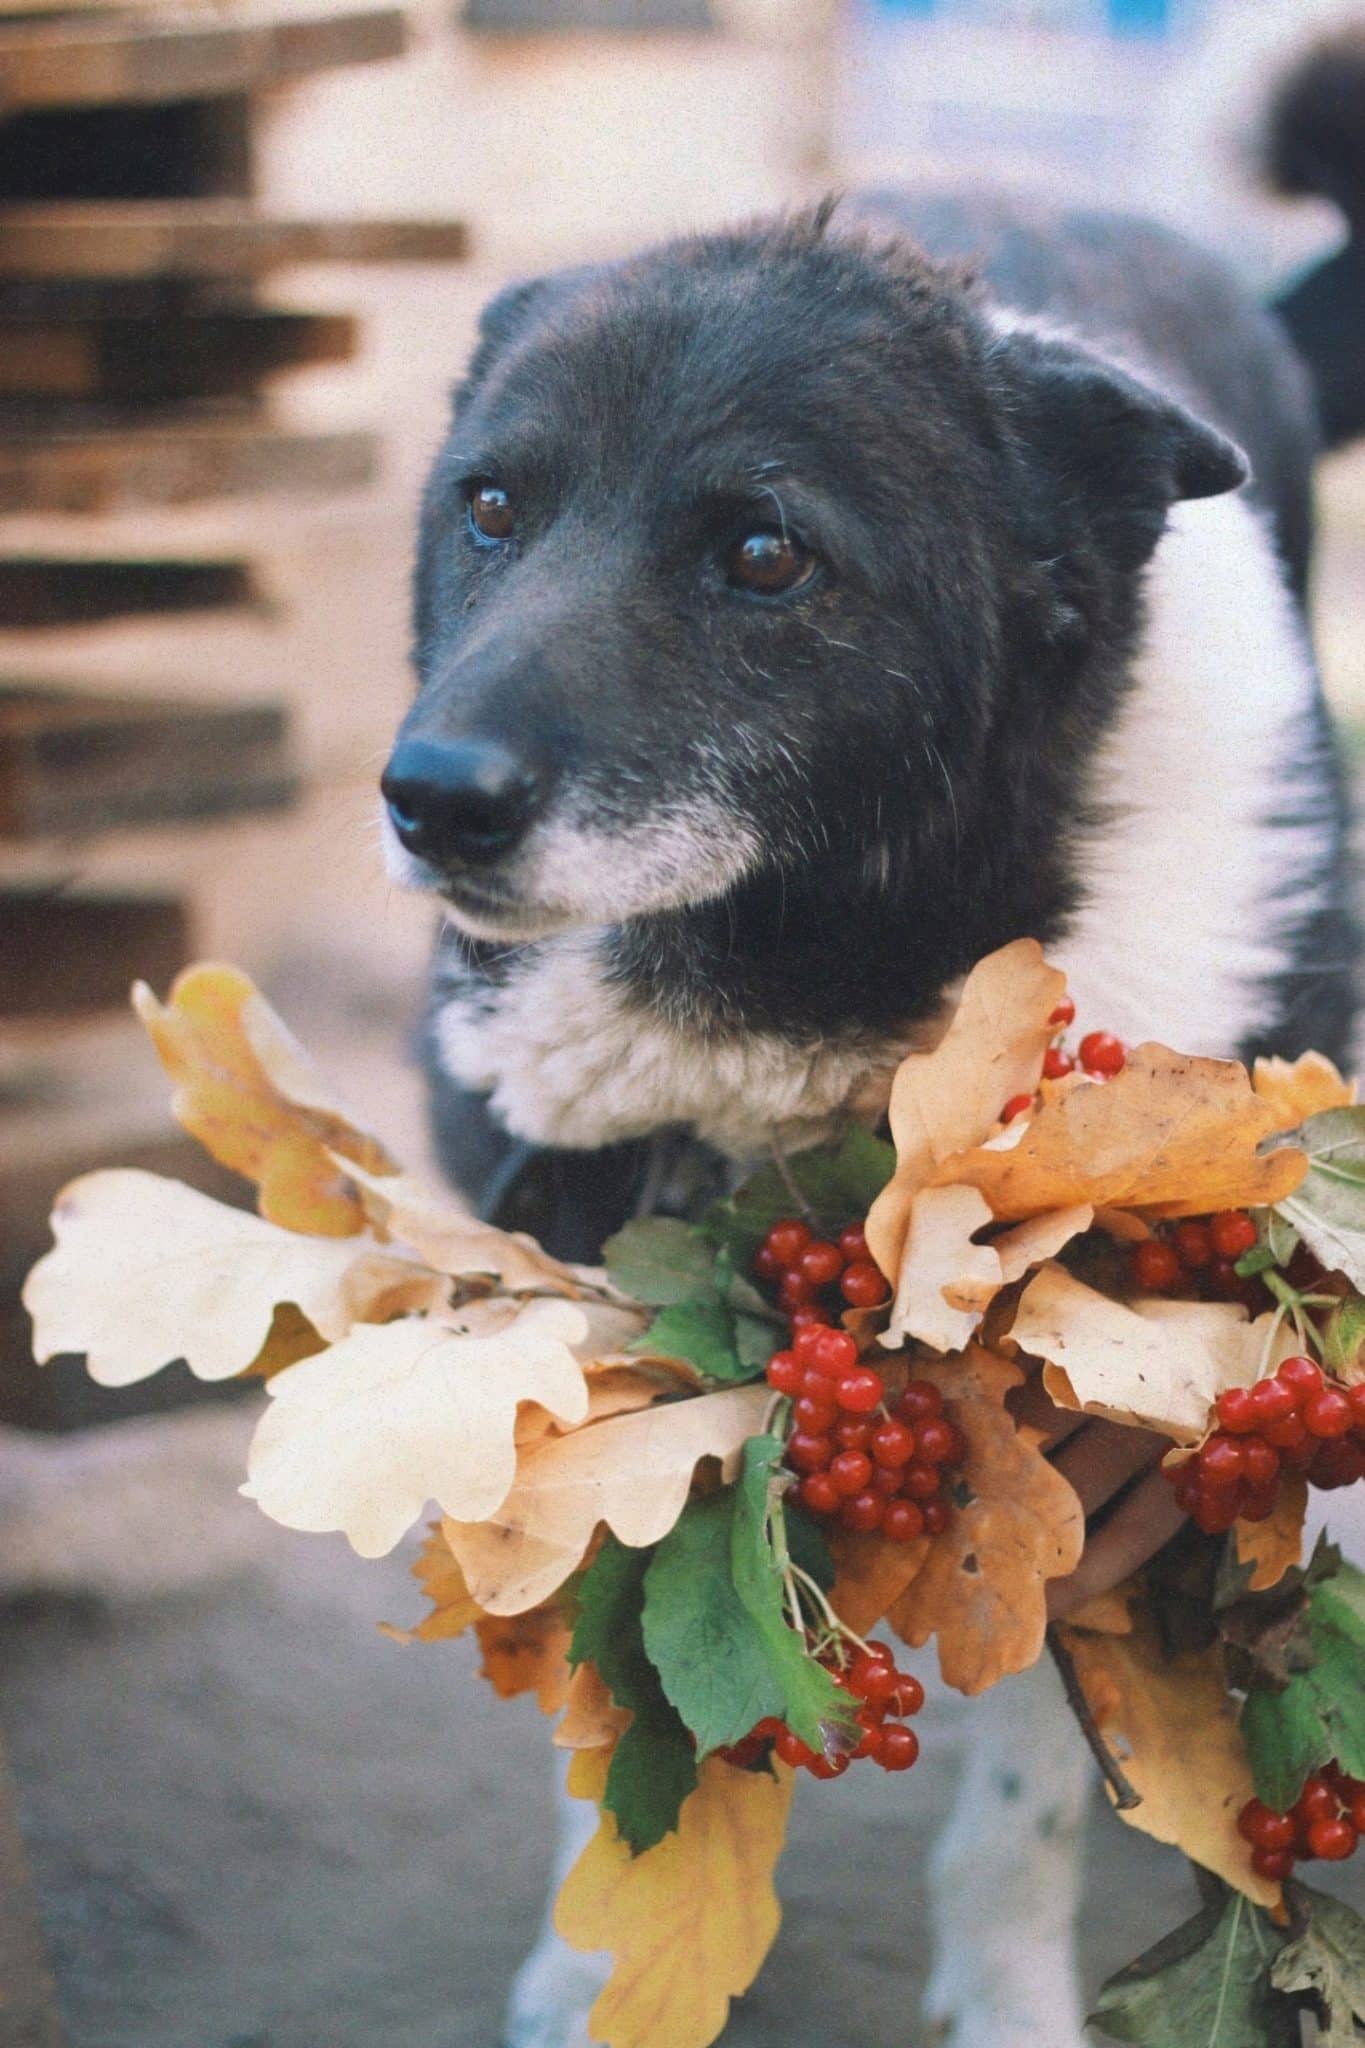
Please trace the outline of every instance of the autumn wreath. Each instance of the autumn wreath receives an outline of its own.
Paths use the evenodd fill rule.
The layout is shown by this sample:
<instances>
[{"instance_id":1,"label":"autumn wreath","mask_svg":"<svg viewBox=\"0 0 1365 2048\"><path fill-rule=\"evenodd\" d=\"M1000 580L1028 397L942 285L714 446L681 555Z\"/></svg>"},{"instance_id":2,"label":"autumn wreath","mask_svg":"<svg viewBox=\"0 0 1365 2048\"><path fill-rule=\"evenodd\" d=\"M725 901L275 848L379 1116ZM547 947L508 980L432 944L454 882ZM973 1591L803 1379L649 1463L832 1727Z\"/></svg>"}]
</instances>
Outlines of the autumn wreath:
<instances>
[{"instance_id":1,"label":"autumn wreath","mask_svg":"<svg viewBox=\"0 0 1365 2048\"><path fill-rule=\"evenodd\" d=\"M287 1528L343 1532L362 1556L388 1553L435 1502L440 1511L414 1568L431 1610L403 1639L440 1642L473 1628L499 1693L534 1691L602 1821L557 1904L563 1935L616 1961L590 2025L609 2048L705 2048L761 1965L780 1917L772 1883L797 1768L828 1778L863 1760L899 1770L914 1762L919 1683L867 1634L879 1621L914 1648L934 1639L944 1680L975 1695L1053 1650L1123 1818L1193 1859L1206 1896L1199 1916L1104 1987L1093 2024L1150 2048L1245 2048L1296 2041L1305 2007L1337 2048L1365 2028L1365 1925L1343 1904L1292 1879L1301 1860L1342 1860L1365 1830L1365 1577L1325 1543L1301 1557L1306 1494L1365 1477L1365 1109L1325 1058L1238 1065L1090 1034L1072 1057L1065 979L1023 940L978 965L937 1048L906 1058L891 1091L889 1144L865 1131L765 1168L696 1224L642 1217L609 1243L604 1270L566 1267L529 1240L482 1225L412 1178L344 1110L248 979L217 965L189 970L164 1007L142 988L134 1001L176 1086L176 1115L216 1158L257 1185L258 1216L142 1171L98 1172L67 1187L54 1210L55 1246L28 1279L38 1357L81 1352L99 1383L124 1386L182 1358L201 1379L259 1376L267 1388L243 1490ZM1078 1566L1086 1534L1080 1503L1012 1399L1036 1374L1057 1406L1166 1434L1168 1483L1191 1520L1141 1576L1049 1631L1046 1587Z\"/></svg>"}]
</instances>

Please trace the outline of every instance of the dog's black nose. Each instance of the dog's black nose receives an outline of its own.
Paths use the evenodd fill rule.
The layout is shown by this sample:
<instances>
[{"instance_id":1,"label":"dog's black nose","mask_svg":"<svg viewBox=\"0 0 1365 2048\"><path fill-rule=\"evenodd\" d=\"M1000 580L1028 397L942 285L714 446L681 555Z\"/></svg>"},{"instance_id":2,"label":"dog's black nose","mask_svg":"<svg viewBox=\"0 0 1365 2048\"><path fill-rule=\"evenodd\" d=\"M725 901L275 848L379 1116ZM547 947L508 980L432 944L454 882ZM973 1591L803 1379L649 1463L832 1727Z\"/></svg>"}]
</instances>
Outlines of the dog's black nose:
<instances>
[{"instance_id":1,"label":"dog's black nose","mask_svg":"<svg viewBox=\"0 0 1365 2048\"><path fill-rule=\"evenodd\" d=\"M395 832L408 852L434 863L473 866L490 863L508 852L525 833L539 805L539 780L528 764L494 739L468 738L446 742L410 738L399 741L380 783Z\"/></svg>"}]
</instances>

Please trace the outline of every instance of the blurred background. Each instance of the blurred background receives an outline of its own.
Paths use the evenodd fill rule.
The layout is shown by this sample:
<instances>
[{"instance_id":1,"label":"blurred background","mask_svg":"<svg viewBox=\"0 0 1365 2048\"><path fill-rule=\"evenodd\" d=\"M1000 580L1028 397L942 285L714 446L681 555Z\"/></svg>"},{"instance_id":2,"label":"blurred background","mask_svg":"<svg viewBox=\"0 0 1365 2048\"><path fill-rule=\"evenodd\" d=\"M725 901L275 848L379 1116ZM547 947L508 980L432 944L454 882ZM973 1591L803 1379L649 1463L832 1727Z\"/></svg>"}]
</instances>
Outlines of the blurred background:
<instances>
[{"instance_id":1,"label":"blurred background","mask_svg":"<svg viewBox=\"0 0 1365 2048\"><path fill-rule=\"evenodd\" d=\"M1274 201L1257 184L1254 120L1289 30L1341 11L1306 0L473 0L328 7L327 0L210 6L0 0L0 1721L12 1771L0 1799L0 2041L99 2048L493 2048L504 1985L534 1926L546 1863L546 1736L528 1702L497 1706L461 1645L401 1653L371 1623L415 1615L403 1557L362 1567L337 1540L287 1536L234 1496L250 1417L241 1406L190 1406L174 1372L129 1398L98 1395L75 1368L32 1369L17 1293L59 1184L95 1164L142 1163L218 1185L169 1122L164 1081L123 999L135 974L163 988L184 959L215 954L248 967L370 1123L414 1166L426 1158L419 1084L409 1055L431 915L387 888L377 850L374 785L406 693L407 590L416 500L481 303L507 279L878 178L999 174L1156 212L1220 247L1268 291L1341 235L1329 210ZM970 1722L935 1701L926 1762L892 1807L841 1783L798 1821L782 1946L727 2042L916 2043L919 1867ZM1323 464L1316 624L1329 687L1350 733L1365 719L1365 458ZM1085 1957L1092 1983L1184 1913L1182 1876L1101 1813L1091 1853L1105 1862Z\"/></svg>"}]
</instances>

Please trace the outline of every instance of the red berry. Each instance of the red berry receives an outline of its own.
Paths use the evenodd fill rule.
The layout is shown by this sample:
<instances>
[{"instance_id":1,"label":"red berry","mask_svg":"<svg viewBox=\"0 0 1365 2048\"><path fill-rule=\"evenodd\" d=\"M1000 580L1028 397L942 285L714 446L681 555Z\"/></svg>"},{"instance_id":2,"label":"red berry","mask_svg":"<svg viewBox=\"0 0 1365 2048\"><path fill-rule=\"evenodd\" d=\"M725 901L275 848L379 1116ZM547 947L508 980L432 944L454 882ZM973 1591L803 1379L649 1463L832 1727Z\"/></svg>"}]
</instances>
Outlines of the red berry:
<instances>
[{"instance_id":1,"label":"red berry","mask_svg":"<svg viewBox=\"0 0 1365 2048\"><path fill-rule=\"evenodd\" d=\"M1295 1817L1306 1824L1337 1817L1339 1802L1334 1788L1324 1773L1314 1773L1307 1778L1293 1809Z\"/></svg>"},{"instance_id":2,"label":"red berry","mask_svg":"<svg viewBox=\"0 0 1365 2048\"><path fill-rule=\"evenodd\" d=\"M898 1469L906 1465L916 1452L916 1434L904 1423L896 1419L888 1419L877 1428L872 1436L871 1449L875 1462L882 1466Z\"/></svg>"},{"instance_id":3,"label":"red berry","mask_svg":"<svg viewBox=\"0 0 1365 2048\"><path fill-rule=\"evenodd\" d=\"M1187 1219L1176 1224L1173 1235L1176 1250L1183 1266L1189 1271L1199 1270L1209 1265L1214 1255L1211 1232L1206 1224L1194 1219Z\"/></svg>"},{"instance_id":4,"label":"red berry","mask_svg":"<svg viewBox=\"0 0 1365 2048\"><path fill-rule=\"evenodd\" d=\"M818 1397L803 1393L796 1401L794 1409L795 1426L801 1431L810 1434L826 1434L834 1427L838 1411L832 1399L827 1401Z\"/></svg>"},{"instance_id":5,"label":"red berry","mask_svg":"<svg viewBox=\"0 0 1365 2048\"><path fill-rule=\"evenodd\" d=\"M903 1718L912 1717L920 1712L924 1704L925 1694L923 1685L913 1673L897 1672L896 1677L896 1687L891 1699L891 1710L894 1715Z\"/></svg>"},{"instance_id":6,"label":"red berry","mask_svg":"<svg viewBox=\"0 0 1365 2048\"><path fill-rule=\"evenodd\" d=\"M841 1329L829 1328L823 1332L815 1344L815 1362L821 1370L836 1379L855 1368L858 1362L858 1350L856 1342L848 1332Z\"/></svg>"},{"instance_id":7,"label":"red berry","mask_svg":"<svg viewBox=\"0 0 1365 2048\"><path fill-rule=\"evenodd\" d=\"M1249 1399L1256 1426L1263 1430L1269 1425L1283 1421L1296 1412L1297 1398L1292 1387L1275 1376L1256 1382L1249 1391Z\"/></svg>"},{"instance_id":8,"label":"red berry","mask_svg":"<svg viewBox=\"0 0 1365 2048\"><path fill-rule=\"evenodd\" d=\"M1295 1862L1294 1850L1272 1850L1256 1848L1250 1859L1253 1870L1259 1875L1272 1881L1283 1881L1291 1876Z\"/></svg>"},{"instance_id":9,"label":"red berry","mask_svg":"<svg viewBox=\"0 0 1365 2048\"><path fill-rule=\"evenodd\" d=\"M964 1448L960 1433L950 1422L942 1417L924 1423L917 1433L917 1458L928 1464L939 1465L950 1462L959 1462Z\"/></svg>"},{"instance_id":10,"label":"red berry","mask_svg":"<svg viewBox=\"0 0 1365 2048\"><path fill-rule=\"evenodd\" d=\"M1301 1415L1293 1413L1280 1421L1263 1425L1261 1433L1266 1441L1290 1459L1297 1454L1306 1450L1311 1451L1314 1442Z\"/></svg>"},{"instance_id":11,"label":"red berry","mask_svg":"<svg viewBox=\"0 0 1365 2048\"><path fill-rule=\"evenodd\" d=\"M1219 1433L1210 1437L1200 1451L1198 1460L1201 1478L1207 1481L1227 1483L1241 1479L1245 1472L1245 1445L1240 1439L1230 1435Z\"/></svg>"},{"instance_id":12,"label":"red berry","mask_svg":"<svg viewBox=\"0 0 1365 2048\"><path fill-rule=\"evenodd\" d=\"M1352 1790L1349 1796L1349 1813L1352 1824L1359 1834L1365 1833L1365 1785Z\"/></svg>"},{"instance_id":13,"label":"red berry","mask_svg":"<svg viewBox=\"0 0 1365 2048\"><path fill-rule=\"evenodd\" d=\"M869 1255L864 1227L861 1223L850 1223L839 1233L838 1242L839 1248L846 1262L855 1263L867 1260Z\"/></svg>"},{"instance_id":14,"label":"red berry","mask_svg":"<svg viewBox=\"0 0 1365 2048\"><path fill-rule=\"evenodd\" d=\"M940 1497L923 1503L923 1511L926 1534L937 1537L945 1533L951 1522L952 1512L949 1503Z\"/></svg>"},{"instance_id":15,"label":"red berry","mask_svg":"<svg viewBox=\"0 0 1365 2048\"><path fill-rule=\"evenodd\" d=\"M787 1396L795 1395L800 1389L802 1381L802 1367L792 1351L780 1351L774 1353L768 1364L766 1375L769 1384L778 1392Z\"/></svg>"},{"instance_id":16,"label":"red berry","mask_svg":"<svg viewBox=\"0 0 1365 2048\"><path fill-rule=\"evenodd\" d=\"M1001 1111L1000 1122L1007 1124L1013 1121L1019 1116L1031 1110L1034 1102L1034 1097L1027 1093L1020 1093L1008 1098Z\"/></svg>"},{"instance_id":17,"label":"red berry","mask_svg":"<svg viewBox=\"0 0 1365 2048\"><path fill-rule=\"evenodd\" d=\"M845 1260L837 1245L826 1241L817 1240L808 1245L799 1257L799 1270L817 1289L833 1282L844 1268Z\"/></svg>"},{"instance_id":18,"label":"red berry","mask_svg":"<svg viewBox=\"0 0 1365 2048\"><path fill-rule=\"evenodd\" d=\"M1321 1860L1338 1861L1347 1859L1354 1853L1358 1839L1357 1830L1348 1818L1325 1818L1311 1822L1307 1831L1307 1843L1310 1855Z\"/></svg>"},{"instance_id":19,"label":"red berry","mask_svg":"<svg viewBox=\"0 0 1365 2048\"><path fill-rule=\"evenodd\" d=\"M808 1366L803 1370L800 1394L820 1405L837 1409L837 1395L836 1382L821 1372L818 1368Z\"/></svg>"},{"instance_id":20,"label":"red berry","mask_svg":"<svg viewBox=\"0 0 1365 2048\"><path fill-rule=\"evenodd\" d=\"M922 1380L911 1380L906 1384L896 1404L896 1412L901 1419L913 1427L941 1415L943 1410L943 1395L934 1383Z\"/></svg>"},{"instance_id":21,"label":"red berry","mask_svg":"<svg viewBox=\"0 0 1365 2048\"><path fill-rule=\"evenodd\" d=\"M1152 1238L1135 1245L1131 1258L1131 1267L1134 1280L1140 1289L1150 1292L1166 1292L1181 1281L1183 1269L1174 1246L1162 1238Z\"/></svg>"},{"instance_id":22,"label":"red berry","mask_svg":"<svg viewBox=\"0 0 1365 2048\"><path fill-rule=\"evenodd\" d=\"M1278 1484L1276 1479L1269 1482L1247 1487L1239 1497L1237 1510L1238 1518L1249 1522L1261 1522L1269 1519L1274 1513L1278 1504Z\"/></svg>"},{"instance_id":23,"label":"red berry","mask_svg":"<svg viewBox=\"0 0 1365 2048\"><path fill-rule=\"evenodd\" d=\"M837 1382L837 1397L840 1408L851 1414L867 1414L876 1408L882 1400L884 1389L880 1376L870 1368L860 1367L843 1375Z\"/></svg>"},{"instance_id":24,"label":"red berry","mask_svg":"<svg viewBox=\"0 0 1365 2048\"><path fill-rule=\"evenodd\" d=\"M905 1543L915 1541L925 1533L925 1519L922 1510L914 1501L904 1498L891 1500L886 1509L882 1525L884 1533L890 1541Z\"/></svg>"},{"instance_id":25,"label":"red berry","mask_svg":"<svg viewBox=\"0 0 1365 2048\"><path fill-rule=\"evenodd\" d=\"M778 1289L779 1304L785 1309L793 1309L808 1304L817 1290L800 1269L792 1267L783 1272Z\"/></svg>"},{"instance_id":26,"label":"red berry","mask_svg":"<svg viewBox=\"0 0 1365 2048\"><path fill-rule=\"evenodd\" d=\"M815 1760L815 1752L788 1728L784 1726L781 1732L775 1739L775 1753L782 1762L793 1768L808 1766Z\"/></svg>"},{"instance_id":27,"label":"red berry","mask_svg":"<svg viewBox=\"0 0 1365 2048\"><path fill-rule=\"evenodd\" d=\"M840 1287L845 1299L854 1307L873 1307L885 1300L889 1293L889 1288L879 1268L871 1260L853 1262L844 1270L840 1282Z\"/></svg>"},{"instance_id":28,"label":"red berry","mask_svg":"<svg viewBox=\"0 0 1365 2048\"><path fill-rule=\"evenodd\" d=\"M818 1303L812 1302L800 1305L789 1311L788 1319L793 1333L793 1338L803 1330L809 1328L822 1329L830 1327L830 1317Z\"/></svg>"},{"instance_id":29,"label":"red berry","mask_svg":"<svg viewBox=\"0 0 1365 2048\"><path fill-rule=\"evenodd\" d=\"M771 1281L776 1280L784 1269L783 1262L766 1242L755 1254L753 1261L753 1270L758 1277Z\"/></svg>"},{"instance_id":30,"label":"red berry","mask_svg":"<svg viewBox=\"0 0 1365 2048\"><path fill-rule=\"evenodd\" d=\"M1052 1046L1045 1052L1042 1065L1043 1077L1050 1080L1060 1080L1074 1071L1075 1061L1058 1047Z\"/></svg>"},{"instance_id":31,"label":"red berry","mask_svg":"<svg viewBox=\"0 0 1365 2048\"><path fill-rule=\"evenodd\" d=\"M833 1440L827 1435L796 1431L788 1440L786 1451L787 1462L795 1469L805 1474L828 1470L835 1453Z\"/></svg>"},{"instance_id":32,"label":"red berry","mask_svg":"<svg viewBox=\"0 0 1365 2048\"><path fill-rule=\"evenodd\" d=\"M1218 1258L1235 1261L1253 1248L1257 1241L1257 1231L1254 1221L1244 1209L1221 1211L1212 1217L1208 1226L1213 1249Z\"/></svg>"},{"instance_id":33,"label":"red berry","mask_svg":"<svg viewBox=\"0 0 1365 2048\"><path fill-rule=\"evenodd\" d=\"M901 1477L901 1492L908 1498L922 1502L930 1501L938 1494L941 1482L939 1470L936 1466L921 1462L917 1459L903 1469Z\"/></svg>"},{"instance_id":34,"label":"red berry","mask_svg":"<svg viewBox=\"0 0 1365 2048\"><path fill-rule=\"evenodd\" d=\"M1249 1307L1252 1299L1251 1285L1237 1271L1234 1262L1221 1258L1216 1258L1207 1270L1206 1285L1216 1298L1232 1302L1240 1302Z\"/></svg>"},{"instance_id":35,"label":"red berry","mask_svg":"<svg viewBox=\"0 0 1365 2048\"><path fill-rule=\"evenodd\" d=\"M784 1268L795 1264L806 1247L812 1240L812 1232L804 1221L797 1219L783 1219L774 1223L768 1231L765 1241L766 1246L781 1263Z\"/></svg>"},{"instance_id":36,"label":"red berry","mask_svg":"<svg viewBox=\"0 0 1365 2048\"><path fill-rule=\"evenodd\" d=\"M860 1493L868 1487L872 1473L871 1461L864 1453L856 1451L841 1451L832 1459L828 1468L831 1481L841 1496L848 1498Z\"/></svg>"},{"instance_id":37,"label":"red berry","mask_svg":"<svg viewBox=\"0 0 1365 2048\"><path fill-rule=\"evenodd\" d=\"M1127 1048L1113 1033L1098 1031L1087 1034L1081 1041L1079 1050L1080 1062L1087 1073L1111 1078L1121 1072L1126 1063Z\"/></svg>"},{"instance_id":38,"label":"red berry","mask_svg":"<svg viewBox=\"0 0 1365 2048\"><path fill-rule=\"evenodd\" d=\"M1050 1014L1048 1023L1055 1028L1065 1028L1074 1022L1076 1011L1075 1001L1068 995L1062 998Z\"/></svg>"},{"instance_id":39,"label":"red berry","mask_svg":"<svg viewBox=\"0 0 1365 2048\"><path fill-rule=\"evenodd\" d=\"M919 1755L919 1741L914 1731L897 1723L891 1723L882 1729L877 1759L883 1769L889 1772L900 1772L912 1768Z\"/></svg>"},{"instance_id":40,"label":"red berry","mask_svg":"<svg viewBox=\"0 0 1365 2048\"><path fill-rule=\"evenodd\" d=\"M1327 1386L1307 1399L1301 1412L1309 1433L1320 1440L1343 1437L1353 1428L1354 1418L1351 1402L1343 1392L1333 1386Z\"/></svg>"},{"instance_id":41,"label":"red berry","mask_svg":"<svg viewBox=\"0 0 1365 2048\"><path fill-rule=\"evenodd\" d=\"M1301 1406L1308 1398L1322 1389L1325 1384L1325 1378L1319 1365L1309 1356L1301 1354L1284 1359L1277 1369L1276 1377L1281 1384L1291 1389L1296 1398L1296 1405Z\"/></svg>"},{"instance_id":42,"label":"red berry","mask_svg":"<svg viewBox=\"0 0 1365 2048\"><path fill-rule=\"evenodd\" d=\"M841 1516L842 1524L852 1532L866 1534L873 1533L881 1527L888 1504L884 1499L869 1489L858 1493L845 1501Z\"/></svg>"},{"instance_id":43,"label":"red berry","mask_svg":"<svg viewBox=\"0 0 1365 2048\"><path fill-rule=\"evenodd\" d=\"M838 1447L842 1450L856 1450L871 1453L872 1441L876 1426L873 1420L846 1416L839 1420L833 1432Z\"/></svg>"},{"instance_id":44,"label":"red berry","mask_svg":"<svg viewBox=\"0 0 1365 2048\"><path fill-rule=\"evenodd\" d=\"M1293 1815L1274 1811L1257 1799L1252 1799L1242 1808L1237 1821L1239 1832L1254 1846L1270 1850L1281 1850L1293 1848L1296 1837L1296 1827Z\"/></svg>"},{"instance_id":45,"label":"red berry","mask_svg":"<svg viewBox=\"0 0 1365 2048\"><path fill-rule=\"evenodd\" d=\"M794 1330L791 1349L804 1367L822 1372L819 1360L824 1340L830 1333L828 1325L808 1323Z\"/></svg>"},{"instance_id":46,"label":"red berry","mask_svg":"<svg viewBox=\"0 0 1365 2048\"><path fill-rule=\"evenodd\" d=\"M848 1680L850 1690L871 1706L884 1706L890 1699L897 1686L897 1674L891 1657L868 1656L857 1652L849 1669Z\"/></svg>"},{"instance_id":47,"label":"red berry","mask_svg":"<svg viewBox=\"0 0 1365 2048\"><path fill-rule=\"evenodd\" d=\"M1244 1440L1244 1476L1248 1484L1253 1487L1271 1486L1277 1480L1280 1467L1280 1459L1275 1449L1257 1434Z\"/></svg>"},{"instance_id":48,"label":"red berry","mask_svg":"<svg viewBox=\"0 0 1365 2048\"><path fill-rule=\"evenodd\" d=\"M836 1513L841 1504L841 1497L832 1482L827 1471L815 1471L807 1474L801 1481L798 1491L799 1502L810 1512L818 1516L827 1516Z\"/></svg>"},{"instance_id":49,"label":"red berry","mask_svg":"<svg viewBox=\"0 0 1365 2048\"><path fill-rule=\"evenodd\" d=\"M1250 1388L1237 1386L1223 1391L1217 1398L1216 1411L1219 1423L1224 1430L1239 1435L1254 1431L1256 1423Z\"/></svg>"},{"instance_id":50,"label":"red berry","mask_svg":"<svg viewBox=\"0 0 1365 2048\"><path fill-rule=\"evenodd\" d=\"M1365 1381L1352 1387L1348 1395L1353 1410L1356 1426L1365 1429Z\"/></svg>"},{"instance_id":51,"label":"red berry","mask_svg":"<svg viewBox=\"0 0 1365 2048\"><path fill-rule=\"evenodd\" d=\"M901 1472L897 1469L874 1465L870 1486L872 1490L888 1500L895 1498L900 1494Z\"/></svg>"},{"instance_id":52,"label":"red berry","mask_svg":"<svg viewBox=\"0 0 1365 2048\"><path fill-rule=\"evenodd\" d=\"M1320 1489L1329 1490L1356 1485L1365 1475L1365 1444L1354 1436L1321 1442L1308 1470L1311 1483Z\"/></svg>"}]
</instances>

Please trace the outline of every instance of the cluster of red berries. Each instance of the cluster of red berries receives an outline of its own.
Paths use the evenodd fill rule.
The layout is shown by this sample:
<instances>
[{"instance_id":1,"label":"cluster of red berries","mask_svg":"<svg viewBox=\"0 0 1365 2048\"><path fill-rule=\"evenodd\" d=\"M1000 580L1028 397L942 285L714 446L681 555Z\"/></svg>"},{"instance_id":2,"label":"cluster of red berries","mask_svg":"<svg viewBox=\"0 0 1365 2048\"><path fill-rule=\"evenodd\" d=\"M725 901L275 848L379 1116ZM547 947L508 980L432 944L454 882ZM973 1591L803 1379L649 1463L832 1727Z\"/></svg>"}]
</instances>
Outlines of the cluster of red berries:
<instances>
[{"instance_id":1,"label":"cluster of red berries","mask_svg":"<svg viewBox=\"0 0 1365 2048\"><path fill-rule=\"evenodd\" d=\"M1352 1855L1365 1828L1365 1780L1352 1778L1334 1761L1307 1778L1298 1799L1288 1813L1277 1812L1253 1797L1241 1810L1237 1823L1239 1831L1252 1848L1251 1865L1260 1876L1280 1882L1290 1876L1297 1860L1344 1861Z\"/></svg>"},{"instance_id":2,"label":"cluster of red berries","mask_svg":"<svg viewBox=\"0 0 1365 2048\"><path fill-rule=\"evenodd\" d=\"M890 1408L880 1374L860 1362L856 1340L832 1322L827 1297L836 1284L845 1304L868 1307L886 1300L889 1289L869 1255L862 1227L850 1224L835 1242L818 1240L801 1220L783 1219L773 1225L754 1259L754 1271L766 1281L780 1275L778 1291L791 1323L791 1344L773 1354L767 1368L768 1384L795 1404L785 1459L799 1478L796 1496L813 1517L836 1520L850 1532L879 1533L898 1543L943 1533L952 1518L952 1504L945 1490L945 1474L963 1461L967 1446L959 1428L944 1415L942 1394L930 1381L911 1381ZM813 1294L791 1305L789 1281L811 1288Z\"/></svg>"},{"instance_id":3,"label":"cluster of red berries","mask_svg":"<svg viewBox=\"0 0 1365 2048\"><path fill-rule=\"evenodd\" d=\"M1268 1305L1268 1295L1258 1279L1238 1274L1237 1262L1257 1244L1257 1226L1246 1210L1234 1208L1205 1218L1185 1218L1133 1247L1130 1260L1132 1283L1141 1292L1171 1295L1178 1292L1194 1297L1242 1303L1253 1314Z\"/></svg>"},{"instance_id":4,"label":"cluster of red berries","mask_svg":"<svg viewBox=\"0 0 1365 2048\"><path fill-rule=\"evenodd\" d=\"M1227 1389L1219 1396L1214 1409L1218 1425L1194 1457L1171 1472L1177 1502L1207 1534L1223 1533L1238 1519L1265 1520L1273 1511L1282 1471L1304 1472L1313 1485L1326 1489L1348 1486L1365 1476L1365 1383L1349 1389L1329 1379L1311 1357L1297 1354L1283 1361L1274 1374L1250 1386Z\"/></svg>"},{"instance_id":5,"label":"cluster of red berries","mask_svg":"<svg viewBox=\"0 0 1365 2048\"><path fill-rule=\"evenodd\" d=\"M1042 1074L1046 1080L1060 1080L1079 1069L1093 1080L1104 1081L1114 1078L1126 1065L1127 1048L1119 1038L1107 1031L1091 1031L1083 1037L1074 1056L1065 1049L1063 1034L1075 1020L1075 1002L1068 995L1050 1013L1049 1022L1059 1033L1044 1055ZM1034 1106L1034 1095L1022 1093L1008 1099L1001 1112L1001 1121L1008 1123Z\"/></svg>"},{"instance_id":6,"label":"cluster of red berries","mask_svg":"<svg viewBox=\"0 0 1365 2048\"><path fill-rule=\"evenodd\" d=\"M780 1760L793 1768L803 1768L821 1781L841 1777L853 1762L868 1760L890 1773L911 1769L919 1755L919 1739L906 1722L922 1708L925 1696L921 1682L912 1674L897 1670L890 1647L875 1641L855 1653L846 1670L833 1669L834 1680L858 1701L857 1721L860 1737L854 1748L828 1757L812 1749L776 1718L762 1720L740 1743L720 1753L730 1762L748 1768L762 1760L770 1746Z\"/></svg>"}]
</instances>

